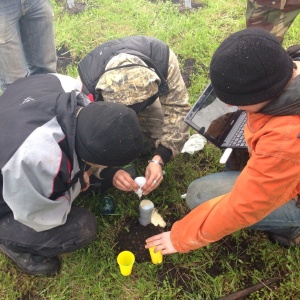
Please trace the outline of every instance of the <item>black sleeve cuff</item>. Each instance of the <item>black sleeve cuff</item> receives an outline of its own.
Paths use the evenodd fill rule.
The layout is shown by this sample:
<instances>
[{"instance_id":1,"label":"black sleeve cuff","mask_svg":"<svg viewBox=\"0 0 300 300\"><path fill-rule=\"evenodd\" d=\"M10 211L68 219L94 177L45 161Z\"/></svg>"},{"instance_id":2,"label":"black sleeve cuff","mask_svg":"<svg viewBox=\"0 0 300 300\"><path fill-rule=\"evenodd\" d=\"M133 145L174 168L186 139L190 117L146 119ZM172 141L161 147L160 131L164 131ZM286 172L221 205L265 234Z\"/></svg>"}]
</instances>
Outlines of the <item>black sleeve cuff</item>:
<instances>
[{"instance_id":1,"label":"black sleeve cuff","mask_svg":"<svg viewBox=\"0 0 300 300\"><path fill-rule=\"evenodd\" d=\"M165 164L171 159L172 155L172 151L169 149L160 144L156 150L154 154L155 155L159 155L162 159L164 164Z\"/></svg>"},{"instance_id":2,"label":"black sleeve cuff","mask_svg":"<svg viewBox=\"0 0 300 300\"><path fill-rule=\"evenodd\" d=\"M102 179L106 179L107 180L112 184L114 175L115 175L117 171L121 170L121 168L108 167L104 169L103 169L100 174L100 178Z\"/></svg>"}]
</instances>

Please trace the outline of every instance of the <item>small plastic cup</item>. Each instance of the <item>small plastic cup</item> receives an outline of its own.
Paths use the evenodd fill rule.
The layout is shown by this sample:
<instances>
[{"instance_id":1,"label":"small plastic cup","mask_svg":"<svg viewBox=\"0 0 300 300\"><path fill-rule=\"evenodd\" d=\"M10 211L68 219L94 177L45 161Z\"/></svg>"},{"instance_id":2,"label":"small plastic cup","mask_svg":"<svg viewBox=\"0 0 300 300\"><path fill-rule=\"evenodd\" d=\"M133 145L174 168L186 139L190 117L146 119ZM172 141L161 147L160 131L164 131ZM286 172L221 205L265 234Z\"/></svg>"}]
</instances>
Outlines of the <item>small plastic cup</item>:
<instances>
[{"instance_id":1,"label":"small plastic cup","mask_svg":"<svg viewBox=\"0 0 300 300\"><path fill-rule=\"evenodd\" d=\"M162 263L163 259L163 254L162 256L161 251L159 251L155 253L154 251L155 247L150 247L149 250L151 258L152 263L154 264L158 264Z\"/></svg>"},{"instance_id":2,"label":"small plastic cup","mask_svg":"<svg viewBox=\"0 0 300 300\"><path fill-rule=\"evenodd\" d=\"M135 257L133 253L129 251L123 251L119 253L117 257L117 261L120 269L121 274L124 276L128 276L131 274L134 262L135 262Z\"/></svg>"}]
</instances>

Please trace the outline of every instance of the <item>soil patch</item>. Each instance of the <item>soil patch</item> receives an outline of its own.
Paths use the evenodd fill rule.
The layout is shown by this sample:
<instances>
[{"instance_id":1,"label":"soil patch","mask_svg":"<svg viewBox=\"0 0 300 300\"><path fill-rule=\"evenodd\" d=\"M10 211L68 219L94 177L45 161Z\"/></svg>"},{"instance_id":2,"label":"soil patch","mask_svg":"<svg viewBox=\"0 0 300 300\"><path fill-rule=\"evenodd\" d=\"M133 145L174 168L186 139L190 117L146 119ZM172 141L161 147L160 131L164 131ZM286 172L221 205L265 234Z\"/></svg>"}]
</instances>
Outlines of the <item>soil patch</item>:
<instances>
[{"instance_id":1,"label":"soil patch","mask_svg":"<svg viewBox=\"0 0 300 300\"><path fill-rule=\"evenodd\" d=\"M150 237L157 234L164 232L164 228L150 224L146 226L141 225L137 219L127 217L125 221L125 225L123 229L119 231L118 235L116 239L116 247L117 253L126 250L133 252L135 256L136 262L140 263L143 262L149 262L150 258L149 251L145 247L145 240Z\"/></svg>"},{"instance_id":2,"label":"soil patch","mask_svg":"<svg viewBox=\"0 0 300 300\"><path fill-rule=\"evenodd\" d=\"M191 79L190 79L192 74L196 73L195 63L195 59L189 59L189 58L184 60L183 70L181 72L184 82L186 86L186 88L189 88L191 85ZM182 58L179 54L178 57L181 61L182 59Z\"/></svg>"},{"instance_id":3,"label":"soil patch","mask_svg":"<svg viewBox=\"0 0 300 300\"><path fill-rule=\"evenodd\" d=\"M222 276L228 272L228 265L233 269L243 268L243 275L241 275L241 279L245 287L249 287L253 286L252 277L253 270L262 271L265 266L264 262L259 253L252 255L247 254L247 249L251 243L251 234L260 234L250 230L250 241L249 236L242 237L238 240L231 236L228 236L213 244L213 247L218 248L218 255L214 258L214 263L209 267L198 269L196 264L191 265L191 269L171 262L166 258L157 270L157 281L159 285L163 285L167 282L171 287L180 289L179 294L187 292L192 293L194 288L190 284L194 279L196 272L204 272L209 276L215 277ZM148 237L170 230L175 220L170 221L172 215L167 214L164 218L167 223L166 228L157 227L151 224L143 227L136 218L127 217L123 223L127 225L119 232L115 240L117 253L126 250L132 251L135 255L137 263L150 262L150 257L149 252L145 247L145 241ZM264 239L264 234L260 233ZM277 275L282 277L282 273ZM227 264L223 264L225 260Z\"/></svg>"},{"instance_id":4,"label":"soil patch","mask_svg":"<svg viewBox=\"0 0 300 300\"><path fill-rule=\"evenodd\" d=\"M208 5L204 3L199 3L192 1L191 2L191 7L187 7L186 3L185 5L185 0L172 0L171 2L176 5L178 5L178 8L179 12L183 12L193 10L199 10L197 9L202 8L206 6ZM158 0L149 0L151 2L155 2L153 3L160 1ZM162 2L166 2L168 0L161 0Z\"/></svg>"},{"instance_id":5,"label":"soil patch","mask_svg":"<svg viewBox=\"0 0 300 300\"><path fill-rule=\"evenodd\" d=\"M83 2L74 2L72 7L69 7L69 6L66 0L57 0L55 1L59 3L63 3L63 4L65 11L69 13L70 14L77 14L85 10L86 4Z\"/></svg>"},{"instance_id":6,"label":"soil patch","mask_svg":"<svg viewBox=\"0 0 300 300\"><path fill-rule=\"evenodd\" d=\"M71 64L75 64L75 62L73 58L71 56L70 51L66 46L62 46L58 51L57 49L57 72L60 73L65 74L67 69L67 66Z\"/></svg>"}]
</instances>

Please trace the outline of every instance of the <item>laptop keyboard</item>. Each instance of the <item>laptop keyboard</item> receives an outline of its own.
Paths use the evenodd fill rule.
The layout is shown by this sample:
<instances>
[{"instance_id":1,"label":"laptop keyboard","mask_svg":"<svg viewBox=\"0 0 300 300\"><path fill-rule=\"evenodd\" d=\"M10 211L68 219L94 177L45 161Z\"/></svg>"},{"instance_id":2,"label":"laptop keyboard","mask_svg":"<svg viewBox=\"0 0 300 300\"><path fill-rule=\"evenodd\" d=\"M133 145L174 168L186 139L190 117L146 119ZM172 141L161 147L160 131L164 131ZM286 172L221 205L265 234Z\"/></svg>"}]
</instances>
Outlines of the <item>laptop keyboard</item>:
<instances>
[{"instance_id":1,"label":"laptop keyboard","mask_svg":"<svg viewBox=\"0 0 300 300\"><path fill-rule=\"evenodd\" d=\"M232 139L229 144L229 146L237 146L242 147L246 146L246 143L244 137L244 128L247 118L244 118L243 122L241 123Z\"/></svg>"}]
</instances>

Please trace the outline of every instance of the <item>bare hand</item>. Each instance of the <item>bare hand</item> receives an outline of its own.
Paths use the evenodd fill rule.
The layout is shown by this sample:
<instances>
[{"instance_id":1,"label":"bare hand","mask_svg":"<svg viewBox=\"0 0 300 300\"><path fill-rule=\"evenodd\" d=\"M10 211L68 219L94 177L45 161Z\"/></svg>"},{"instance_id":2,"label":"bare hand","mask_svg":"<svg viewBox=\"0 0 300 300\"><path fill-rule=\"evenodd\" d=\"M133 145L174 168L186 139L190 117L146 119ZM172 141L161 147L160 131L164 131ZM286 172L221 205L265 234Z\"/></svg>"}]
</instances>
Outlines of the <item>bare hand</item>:
<instances>
[{"instance_id":1,"label":"bare hand","mask_svg":"<svg viewBox=\"0 0 300 300\"><path fill-rule=\"evenodd\" d=\"M143 190L143 194L146 195L155 189L159 186L163 179L163 173L162 166L156 163L152 163L150 162L147 167L146 170L145 174L146 182L142 189Z\"/></svg>"},{"instance_id":2,"label":"bare hand","mask_svg":"<svg viewBox=\"0 0 300 300\"><path fill-rule=\"evenodd\" d=\"M83 192L87 190L89 188L90 184L90 179L89 177L91 173L89 171L85 171L87 172L84 172L83 176L83 180L85 184L85 186L81 188L81 192Z\"/></svg>"},{"instance_id":3,"label":"bare hand","mask_svg":"<svg viewBox=\"0 0 300 300\"><path fill-rule=\"evenodd\" d=\"M171 241L170 236L170 231L166 232L164 232L158 235L153 236L147 239L146 242L145 248L147 249L155 246L154 252L162 251L161 252L163 255L168 254L170 254L178 252L174 247Z\"/></svg>"},{"instance_id":4,"label":"bare hand","mask_svg":"<svg viewBox=\"0 0 300 300\"><path fill-rule=\"evenodd\" d=\"M125 191L136 191L140 188L139 187L136 183L131 177L129 173L121 169L122 170L117 171L113 178L113 184L117 189Z\"/></svg>"}]
</instances>

